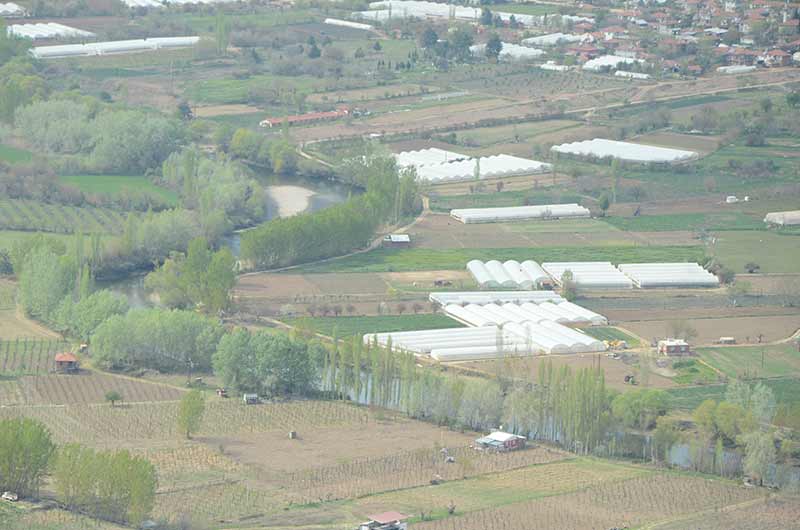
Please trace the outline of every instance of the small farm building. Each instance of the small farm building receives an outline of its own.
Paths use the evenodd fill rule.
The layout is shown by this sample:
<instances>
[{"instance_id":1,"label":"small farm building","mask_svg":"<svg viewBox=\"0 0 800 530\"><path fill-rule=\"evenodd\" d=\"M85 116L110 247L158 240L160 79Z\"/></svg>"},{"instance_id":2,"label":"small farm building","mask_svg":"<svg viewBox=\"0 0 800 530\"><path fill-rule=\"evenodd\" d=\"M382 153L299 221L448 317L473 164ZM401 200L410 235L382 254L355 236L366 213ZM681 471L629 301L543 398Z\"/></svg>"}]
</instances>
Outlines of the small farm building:
<instances>
[{"instance_id":1,"label":"small farm building","mask_svg":"<svg viewBox=\"0 0 800 530\"><path fill-rule=\"evenodd\" d=\"M771 212L766 215L764 221L770 225L783 226L800 225L800 210L793 211Z\"/></svg>"},{"instance_id":2,"label":"small farm building","mask_svg":"<svg viewBox=\"0 0 800 530\"><path fill-rule=\"evenodd\" d=\"M389 234L384 237L383 242L383 247L394 248L406 248L411 246L411 237L407 234Z\"/></svg>"},{"instance_id":3,"label":"small farm building","mask_svg":"<svg viewBox=\"0 0 800 530\"><path fill-rule=\"evenodd\" d=\"M77 371L79 368L79 362L76 356L68 351L63 353L59 353L55 355L55 360L56 370L63 373L68 373Z\"/></svg>"},{"instance_id":4,"label":"small farm building","mask_svg":"<svg viewBox=\"0 0 800 530\"><path fill-rule=\"evenodd\" d=\"M666 339L658 341L658 353L662 355L677 356L690 354L691 352L689 344L685 340L679 339Z\"/></svg>"},{"instance_id":5,"label":"small farm building","mask_svg":"<svg viewBox=\"0 0 800 530\"><path fill-rule=\"evenodd\" d=\"M260 400L257 394L251 393L246 393L242 396L244 404L257 404L261 401Z\"/></svg>"},{"instance_id":6,"label":"small farm building","mask_svg":"<svg viewBox=\"0 0 800 530\"><path fill-rule=\"evenodd\" d=\"M369 520L360 524L358 530L406 530L408 516L395 511L391 511L367 516Z\"/></svg>"},{"instance_id":7,"label":"small farm building","mask_svg":"<svg viewBox=\"0 0 800 530\"><path fill-rule=\"evenodd\" d=\"M490 449L500 451L510 451L524 448L526 441L525 437L501 431L495 431L484 437L477 439L475 442L478 447L485 449Z\"/></svg>"}]
</instances>

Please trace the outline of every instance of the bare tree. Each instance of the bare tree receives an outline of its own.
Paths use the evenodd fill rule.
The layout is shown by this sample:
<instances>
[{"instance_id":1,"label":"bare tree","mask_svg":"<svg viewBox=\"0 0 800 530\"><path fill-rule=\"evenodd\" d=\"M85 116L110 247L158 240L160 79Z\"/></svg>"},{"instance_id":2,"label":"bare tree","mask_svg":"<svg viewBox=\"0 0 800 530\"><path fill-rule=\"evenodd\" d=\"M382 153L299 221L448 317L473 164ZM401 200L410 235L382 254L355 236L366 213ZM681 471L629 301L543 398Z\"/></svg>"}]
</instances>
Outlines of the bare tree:
<instances>
[{"instance_id":1,"label":"bare tree","mask_svg":"<svg viewBox=\"0 0 800 530\"><path fill-rule=\"evenodd\" d=\"M406 304L401 302L402 303L397 304L397 311L399 315L402 315L407 309L407 308Z\"/></svg>"},{"instance_id":2,"label":"bare tree","mask_svg":"<svg viewBox=\"0 0 800 530\"><path fill-rule=\"evenodd\" d=\"M418 314L423 308L421 304L417 302L414 302L412 306L412 311L416 314Z\"/></svg>"}]
</instances>

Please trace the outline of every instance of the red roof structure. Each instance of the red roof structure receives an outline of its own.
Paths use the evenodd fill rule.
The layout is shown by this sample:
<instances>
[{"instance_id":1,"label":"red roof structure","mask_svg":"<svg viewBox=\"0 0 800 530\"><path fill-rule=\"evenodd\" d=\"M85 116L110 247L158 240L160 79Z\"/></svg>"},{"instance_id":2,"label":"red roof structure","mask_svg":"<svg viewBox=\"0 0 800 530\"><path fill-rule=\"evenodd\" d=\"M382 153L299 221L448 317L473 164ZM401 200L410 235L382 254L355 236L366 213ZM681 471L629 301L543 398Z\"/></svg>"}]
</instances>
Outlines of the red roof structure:
<instances>
[{"instance_id":1,"label":"red roof structure","mask_svg":"<svg viewBox=\"0 0 800 530\"><path fill-rule=\"evenodd\" d=\"M60 363L73 363L78 362L77 357L73 354L69 352L62 352L64 353L59 353L55 355L55 362Z\"/></svg>"},{"instance_id":2,"label":"red roof structure","mask_svg":"<svg viewBox=\"0 0 800 530\"><path fill-rule=\"evenodd\" d=\"M277 118L268 118L260 122L261 127L271 127L285 123L292 124L316 122L317 121L330 120L344 117L349 114L349 110L344 108L332 111L308 113L300 115L295 115Z\"/></svg>"},{"instance_id":3,"label":"red roof structure","mask_svg":"<svg viewBox=\"0 0 800 530\"><path fill-rule=\"evenodd\" d=\"M371 515L368 516L369 519L376 522L380 524L387 524L403 520L408 518L408 515L404 515L398 512L394 511L389 511L383 513Z\"/></svg>"}]
</instances>

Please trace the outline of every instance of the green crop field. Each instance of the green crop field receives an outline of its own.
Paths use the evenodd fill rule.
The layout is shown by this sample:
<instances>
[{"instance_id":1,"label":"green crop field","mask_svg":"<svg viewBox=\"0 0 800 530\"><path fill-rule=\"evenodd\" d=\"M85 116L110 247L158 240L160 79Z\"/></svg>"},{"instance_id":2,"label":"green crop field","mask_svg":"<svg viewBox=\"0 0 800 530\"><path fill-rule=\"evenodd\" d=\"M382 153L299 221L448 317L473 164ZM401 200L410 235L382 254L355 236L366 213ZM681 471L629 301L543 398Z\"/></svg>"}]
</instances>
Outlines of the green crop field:
<instances>
[{"instance_id":1,"label":"green crop field","mask_svg":"<svg viewBox=\"0 0 800 530\"><path fill-rule=\"evenodd\" d=\"M800 374L800 353L792 343L787 344L756 346L735 346L704 348L697 348L698 355L710 365L719 370L730 377L738 377L743 375L759 377L770 377Z\"/></svg>"},{"instance_id":2,"label":"green crop field","mask_svg":"<svg viewBox=\"0 0 800 530\"><path fill-rule=\"evenodd\" d=\"M719 401L724 399L728 384L711 384L709 385L695 386L667 389L671 397L670 403L674 408L684 410L692 410L708 399ZM800 378L784 378L766 379L750 382L754 384L759 381L771 389L775 395L777 404L800 404Z\"/></svg>"},{"instance_id":3,"label":"green crop field","mask_svg":"<svg viewBox=\"0 0 800 530\"><path fill-rule=\"evenodd\" d=\"M678 360L674 362L672 368L678 374L672 378L673 382L683 385L694 385L714 383L719 382L719 376L716 371L705 364L701 363L694 359L687 359L683 360Z\"/></svg>"},{"instance_id":4,"label":"green crop field","mask_svg":"<svg viewBox=\"0 0 800 530\"><path fill-rule=\"evenodd\" d=\"M462 270L471 259L489 260L495 259L503 261L511 259L522 261L530 259L540 262L555 261L610 261L614 263L632 262L699 261L703 256L703 248L687 246L607 246L605 247L556 247L477 249L459 249L436 250L418 248L414 249L378 249L319 264L312 264L289 270L293 273L302 272L394 272L436 270Z\"/></svg>"},{"instance_id":5,"label":"green crop field","mask_svg":"<svg viewBox=\"0 0 800 530\"><path fill-rule=\"evenodd\" d=\"M594 327L588 327L583 330L585 333L597 339L606 341L619 340L624 341L632 348L636 348L641 345L639 340L618 328L610 326L598 326Z\"/></svg>"},{"instance_id":6,"label":"green crop field","mask_svg":"<svg viewBox=\"0 0 800 530\"><path fill-rule=\"evenodd\" d=\"M34 230L57 233L72 233L79 230L85 233L121 233L125 219L124 215L112 209L89 206L79 207L45 203L31 200L13 199L0 200L0 229L29 231Z\"/></svg>"},{"instance_id":7,"label":"green crop field","mask_svg":"<svg viewBox=\"0 0 800 530\"><path fill-rule=\"evenodd\" d=\"M405 314L403 315L361 316L343 317L325 317L284 319L285 322L291 325L299 325L329 336L333 335L335 329L339 337L343 337L380 332L391 332L464 327L460 323L446 316L438 314Z\"/></svg>"},{"instance_id":8,"label":"green crop field","mask_svg":"<svg viewBox=\"0 0 800 530\"><path fill-rule=\"evenodd\" d=\"M29 151L12 147L4 144L0 144L0 160L12 163L27 162L31 160L34 154Z\"/></svg>"},{"instance_id":9,"label":"green crop field","mask_svg":"<svg viewBox=\"0 0 800 530\"><path fill-rule=\"evenodd\" d=\"M772 232L732 231L718 234L717 240L710 253L718 257L721 263L737 272L744 272L744 265L749 262L756 262L764 273L793 273L800 272L800 235L794 234L783 234Z\"/></svg>"},{"instance_id":10,"label":"green crop field","mask_svg":"<svg viewBox=\"0 0 800 530\"><path fill-rule=\"evenodd\" d=\"M192 83L186 86L184 95L193 102L209 104L223 104L248 103L251 91L261 89L265 87L278 87L282 86L287 90L297 91L303 93L309 93L324 90L327 85L325 81L309 76L298 76L289 78L269 75L258 75L240 79L232 78L216 78Z\"/></svg>"},{"instance_id":11,"label":"green crop field","mask_svg":"<svg viewBox=\"0 0 800 530\"><path fill-rule=\"evenodd\" d=\"M46 237L61 240L64 244L68 245L74 240L74 236L71 234L30 231L0 230L0 249L11 249L17 243L35 237L43 233ZM102 234L100 239L106 243L117 239L118 237L106 234Z\"/></svg>"},{"instance_id":12,"label":"green crop field","mask_svg":"<svg viewBox=\"0 0 800 530\"><path fill-rule=\"evenodd\" d=\"M153 184L147 177L141 176L99 175L75 175L73 176L62 176L58 179L64 184L71 185L88 194L100 194L115 195L125 191L149 193L157 196L170 205L176 205L179 199L176 192Z\"/></svg>"},{"instance_id":13,"label":"green crop field","mask_svg":"<svg viewBox=\"0 0 800 530\"><path fill-rule=\"evenodd\" d=\"M762 230L766 229L763 219L737 212L735 213L693 213L669 215L659 215L631 217L608 217L604 219L609 224L626 231L652 232L657 231L694 231L703 229L721 231L733 231Z\"/></svg>"}]
</instances>

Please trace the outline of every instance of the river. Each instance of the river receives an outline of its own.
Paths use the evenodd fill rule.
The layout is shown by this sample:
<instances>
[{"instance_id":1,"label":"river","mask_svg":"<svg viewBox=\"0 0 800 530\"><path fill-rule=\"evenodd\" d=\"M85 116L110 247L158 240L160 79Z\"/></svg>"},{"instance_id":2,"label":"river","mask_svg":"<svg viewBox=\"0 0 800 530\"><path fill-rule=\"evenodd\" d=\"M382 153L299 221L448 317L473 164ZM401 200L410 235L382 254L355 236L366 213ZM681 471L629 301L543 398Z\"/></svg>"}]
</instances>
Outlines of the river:
<instances>
[{"instance_id":1,"label":"river","mask_svg":"<svg viewBox=\"0 0 800 530\"><path fill-rule=\"evenodd\" d=\"M265 207L266 214L263 220L267 221L275 218L286 217L300 213L308 213L317 211L342 202L347 199L352 190L346 185L337 182L305 178L294 178L290 180L276 179L265 187ZM105 282L97 282L99 287L123 294L128 298L131 307L140 307L148 305L147 294L144 288L144 274L120 280ZM223 238L223 245L228 246L234 254L238 257L240 246L240 236L244 229L235 232Z\"/></svg>"}]
</instances>

